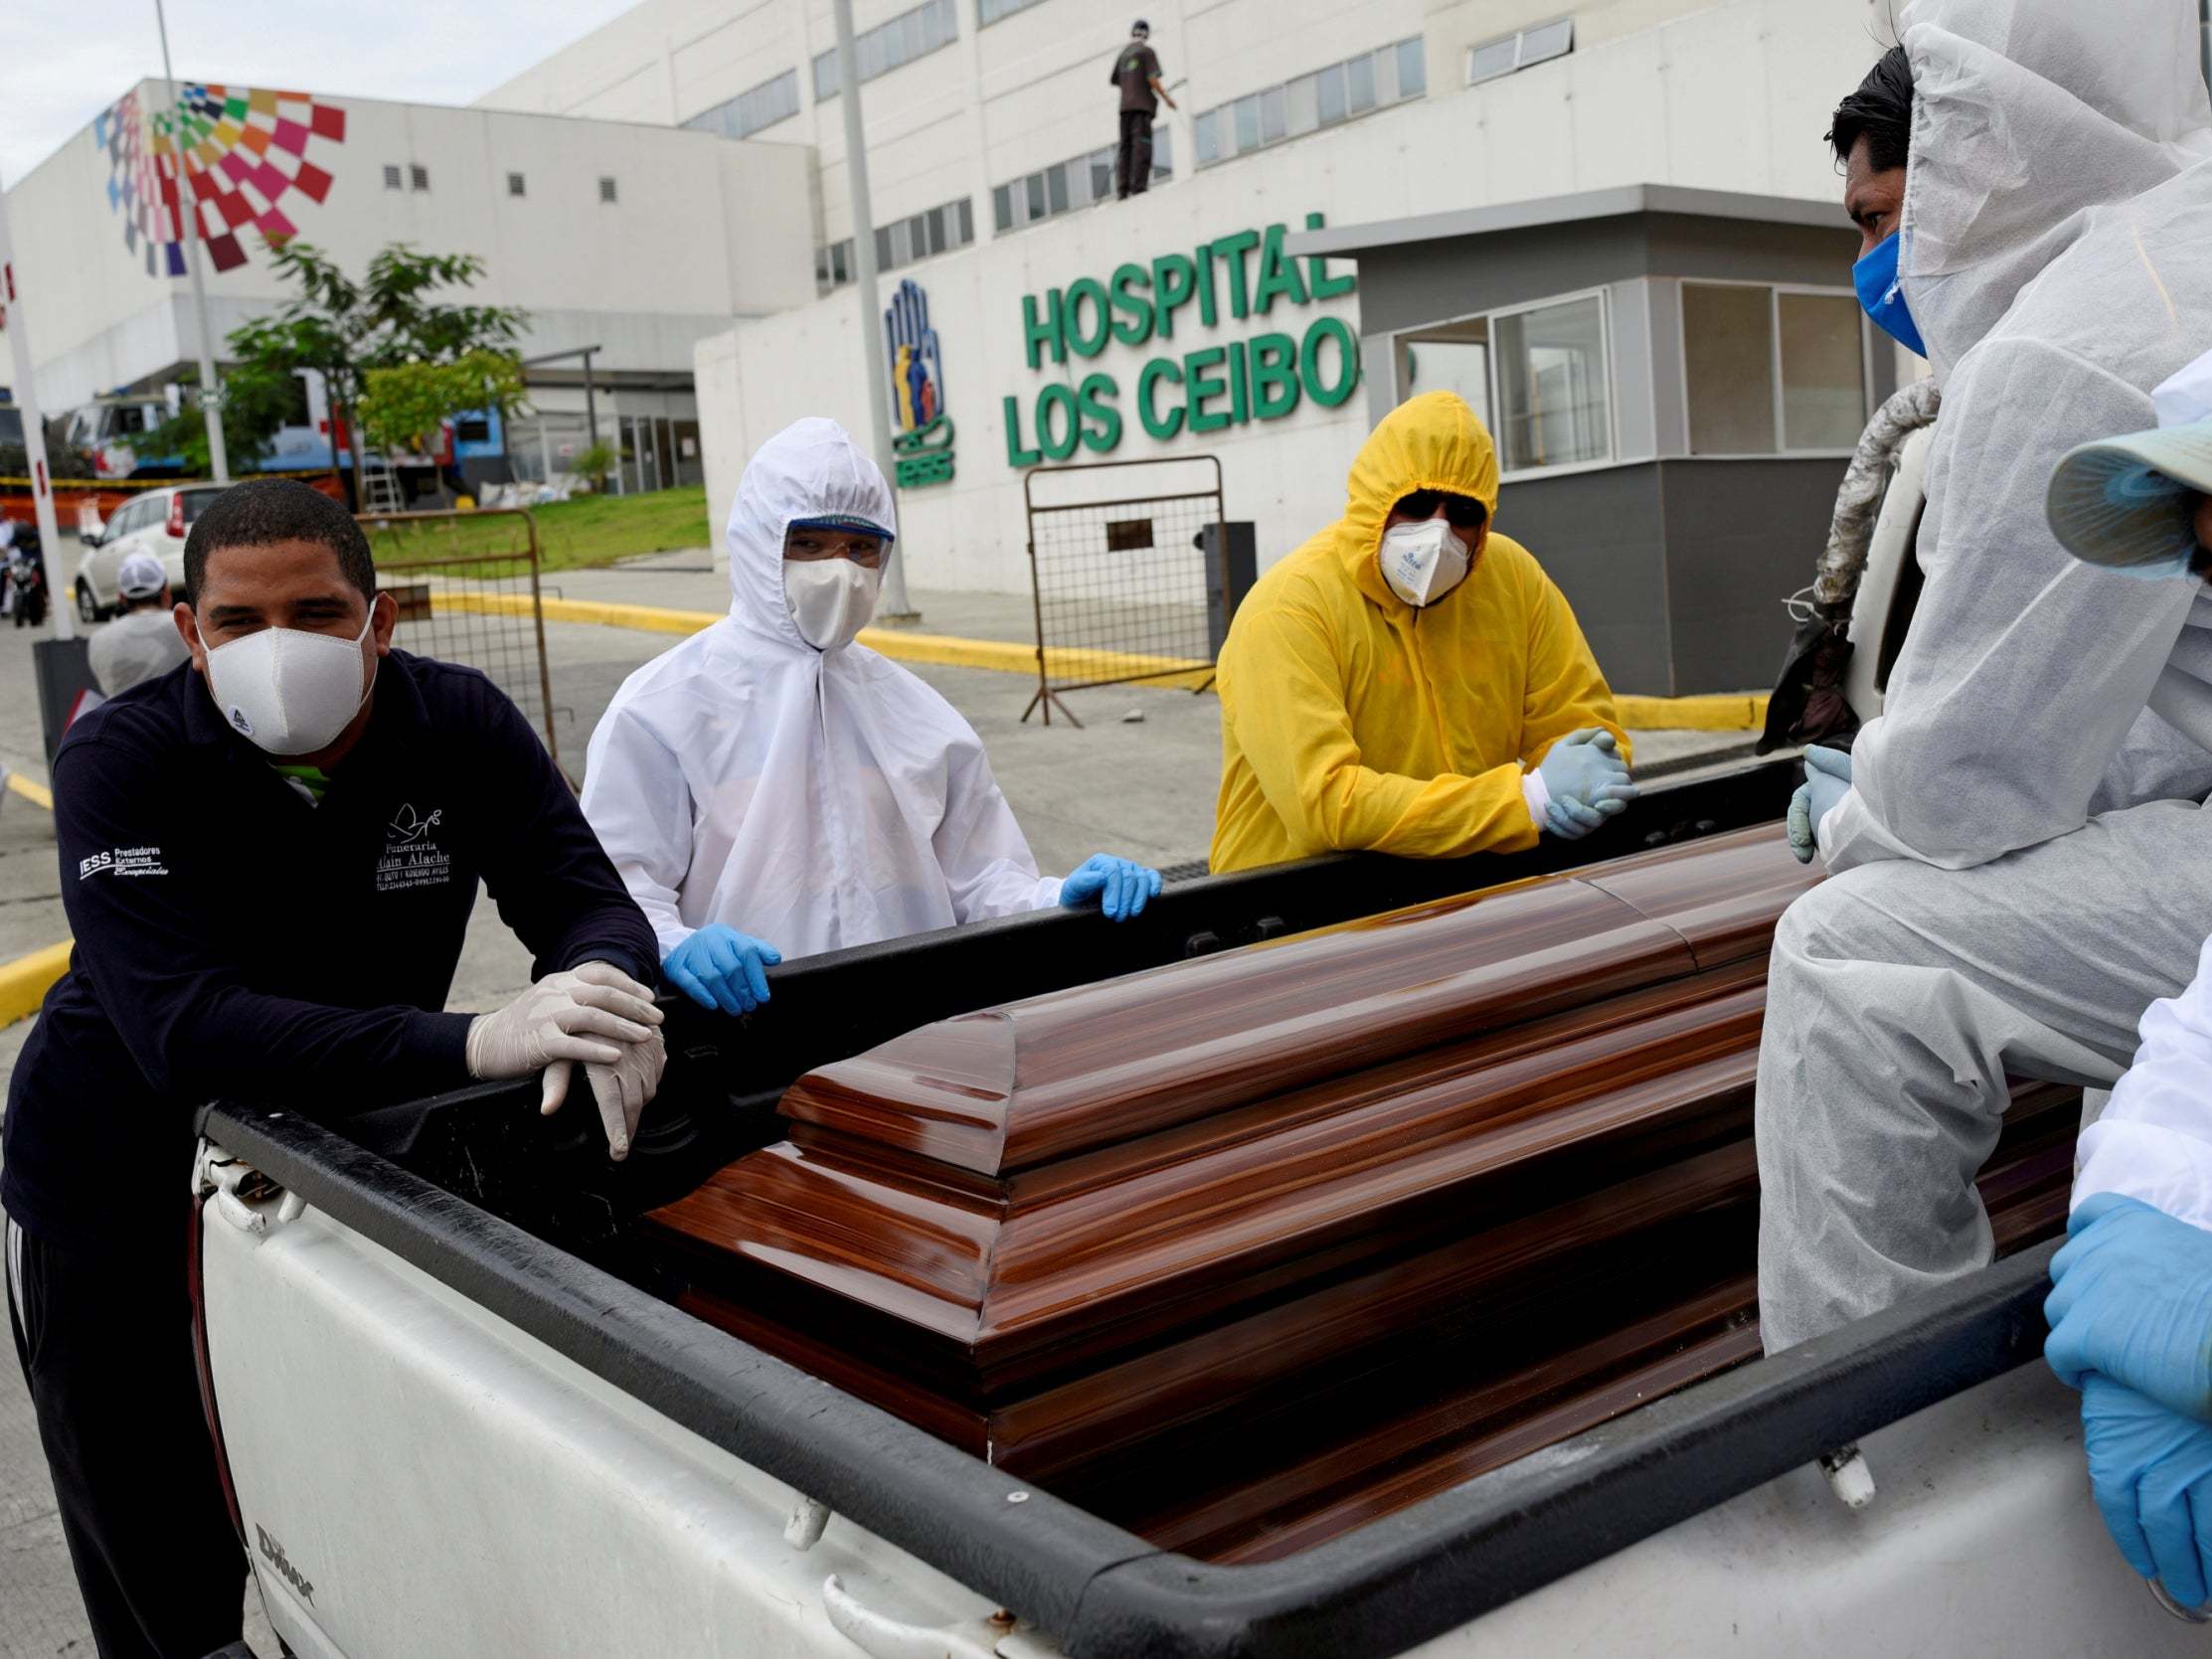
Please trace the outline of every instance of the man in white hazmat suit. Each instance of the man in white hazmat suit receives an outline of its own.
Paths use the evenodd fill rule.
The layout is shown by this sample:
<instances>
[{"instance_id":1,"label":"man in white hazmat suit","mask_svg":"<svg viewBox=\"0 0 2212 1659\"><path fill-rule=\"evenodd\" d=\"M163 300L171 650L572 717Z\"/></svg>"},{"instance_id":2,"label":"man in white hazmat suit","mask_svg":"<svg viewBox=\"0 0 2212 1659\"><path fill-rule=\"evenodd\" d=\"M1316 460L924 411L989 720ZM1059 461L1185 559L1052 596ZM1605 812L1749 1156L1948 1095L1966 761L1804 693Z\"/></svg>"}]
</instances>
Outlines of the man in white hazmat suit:
<instances>
[{"instance_id":1,"label":"man in white hazmat suit","mask_svg":"<svg viewBox=\"0 0 2212 1659\"><path fill-rule=\"evenodd\" d=\"M1869 235L1865 266L1895 235L1898 280L1860 288L1877 320L1901 306L1944 387L1918 554L1927 581L1881 715L1807 788L1831 879L1792 906L1777 931L1756 1101L1762 1191L1761 1301L1767 1347L1778 1350L1988 1262L1993 1243L1972 1179L1997 1138L2010 1074L2107 1087L2122 1074L2146 1005L2181 988L2212 925L2212 841L2197 804L2212 785L2212 645L2182 584L2138 582L2070 561L2043 520L2044 488L2057 458L2081 441L2150 424L2152 391L2212 337L2212 154L2195 11L2186 0L1921 0L1903 14L1911 130L1898 227L1851 209ZM1852 168L1854 198L1867 195L1863 155Z\"/></svg>"},{"instance_id":2,"label":"man in white hazmat suit","mask_svg":"<svg viewBox=\"0 0 2212 1659\"><path fill-rule=\"evenodd\" d=\"M768 998L763 968L780 960L1056 905L1097 906L1114 920L1136 915L1161 887L1157 872L1101 854L1064 880L1042 877L972 728L940 695L905 669L853 641L873 610L882 556L896 534L891 493L880 471L834 420L808 417L770 438L747 465L727 527L733 602L728 616L630 675L607 708L589 747L583 810L656 933L670 982L705 1006L747 1013Z\"/></svg>"}]
</instances>

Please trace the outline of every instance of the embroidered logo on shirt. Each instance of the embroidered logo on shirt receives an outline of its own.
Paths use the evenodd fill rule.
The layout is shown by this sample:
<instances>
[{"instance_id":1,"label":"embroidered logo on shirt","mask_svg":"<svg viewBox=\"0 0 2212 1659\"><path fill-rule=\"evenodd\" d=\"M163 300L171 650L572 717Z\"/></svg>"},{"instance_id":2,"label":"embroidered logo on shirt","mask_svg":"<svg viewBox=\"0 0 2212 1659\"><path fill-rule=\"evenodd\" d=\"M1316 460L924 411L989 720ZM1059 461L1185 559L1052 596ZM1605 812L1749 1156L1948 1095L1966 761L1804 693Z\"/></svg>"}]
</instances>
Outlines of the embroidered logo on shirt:
<instances>
[{"instance_id":1,"label":"embroidered logo on shirt","mask_svg":"<svg viewBox=\"0 0 2212 1659\"><path fill-rule=\"evenodd\" d=\"M120 847L88 856L80 862L80 881L85 880L97 873L108 872L118 877L156 877L169 875L161 850L154 846Z\"/></svg>"},{"instance_id":2,"label":"embroidered logo on shirt","mask_svg":"<svg viewBox=\"0 0 2212 1659\"><path fill-rule=\"evenodd\" d=\"M419 816L412 803L403 803L387 827L387 848L377 863L376 891L381 893L442 885L451 881L451 859L428 833L442 824L442 808Z\"/></svg>"}]
</instances>

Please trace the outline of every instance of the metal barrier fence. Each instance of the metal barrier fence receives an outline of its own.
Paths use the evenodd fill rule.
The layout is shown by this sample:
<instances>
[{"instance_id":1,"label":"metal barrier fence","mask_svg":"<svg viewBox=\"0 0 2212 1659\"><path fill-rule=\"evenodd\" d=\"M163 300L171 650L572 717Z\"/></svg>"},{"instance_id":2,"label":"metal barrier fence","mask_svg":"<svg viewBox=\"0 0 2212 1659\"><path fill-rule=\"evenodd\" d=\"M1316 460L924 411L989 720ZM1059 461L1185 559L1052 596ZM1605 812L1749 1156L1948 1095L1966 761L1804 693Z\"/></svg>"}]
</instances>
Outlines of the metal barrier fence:
<instances>
[{"instance_id":1,"label":"metal barrier fence","mask_svg":"<svg viewBox=\"0 0 2212 1659\"><path fill-rule=\"evenodd\" d=\"M539 584L540 545L534 516L525 509L481 509L467 512L429 511L359 516L375 557L380 590L391 593L400 608L395 643L411 652L478 669L512 700L538 730L557 765L559 761Z\"/></svg>"},{"instance_id":2,"label":"metal barrier fence","mask_svg":"<svg viewBox=\"0 0 2212 1659\"><path fill-rule=\"evenodd\" d=\"M1059 694L1093 687L1136 683L1186 684L1196 691L1211 685L1214 644L1209 619L1209 587L1220 579L1211 575L1201 539L1224 520L1221 467L1217 456L1198 456L1032 468L1023 483L1036 626L1039 686L1022 719L1041 708L1048 726L1055 707L1078 728L1082 726Z\"/></svg>"}]
</instances>

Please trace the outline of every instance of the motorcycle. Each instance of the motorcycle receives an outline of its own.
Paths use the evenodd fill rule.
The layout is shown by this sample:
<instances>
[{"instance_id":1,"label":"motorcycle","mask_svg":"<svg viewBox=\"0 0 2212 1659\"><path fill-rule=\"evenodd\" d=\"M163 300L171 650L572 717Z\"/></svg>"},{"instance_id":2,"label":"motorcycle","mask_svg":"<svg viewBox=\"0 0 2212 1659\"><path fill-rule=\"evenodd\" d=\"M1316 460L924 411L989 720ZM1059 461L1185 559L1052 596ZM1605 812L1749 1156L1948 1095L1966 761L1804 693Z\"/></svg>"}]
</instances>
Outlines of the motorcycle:
<instances>
[{"instance_id":1,"label":"motorcycle","mask_svg":"<svg viewBox=\"0 0 2212 1659\"><path fill-rule=\"evenodd\" d=\"M5 550L5 565L0 570L0 615L11 617L17 627L41 625L46 617L48 594L39 537L35 528L18 525L11 543Z\"/></svg>"}]
</instances>

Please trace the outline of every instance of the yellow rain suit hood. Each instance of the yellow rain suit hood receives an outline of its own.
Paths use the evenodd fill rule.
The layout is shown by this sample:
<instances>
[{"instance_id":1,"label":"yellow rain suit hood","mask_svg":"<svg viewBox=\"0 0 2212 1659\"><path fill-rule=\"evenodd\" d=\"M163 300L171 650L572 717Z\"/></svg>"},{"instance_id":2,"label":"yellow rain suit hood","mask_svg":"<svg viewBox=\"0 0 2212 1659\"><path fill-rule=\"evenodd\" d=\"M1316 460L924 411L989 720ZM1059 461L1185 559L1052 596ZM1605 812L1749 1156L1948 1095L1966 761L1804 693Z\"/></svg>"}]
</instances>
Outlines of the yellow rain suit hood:
<instances>
[{"instance_id":1,"label":"yellow rain suit hood","mask_svg":"<svg viewBox=\"0 0 2212 1659\"><path fill-rule=\"evenodd\" d=\"M1397 596L1382 577L1378 555L1388 513L1403 496L1425 489L1474 497L1495 517L1498 471L1492 438L1462 399L1439 391L1402 404L1372 431L1351 468L1345 515L1268 572L1240 607L1218 664L1225 757L1210 866L1221 873L1351 848L1426 858L1530 848L1539 834L1525 802L1521 776L1561 738L1585 726L1609 729L1627 747L1609 689L1565 599L1525 548L1492 530L1465 581L1441 599L1418 610Z\"/></svg>"}]
</instances>

